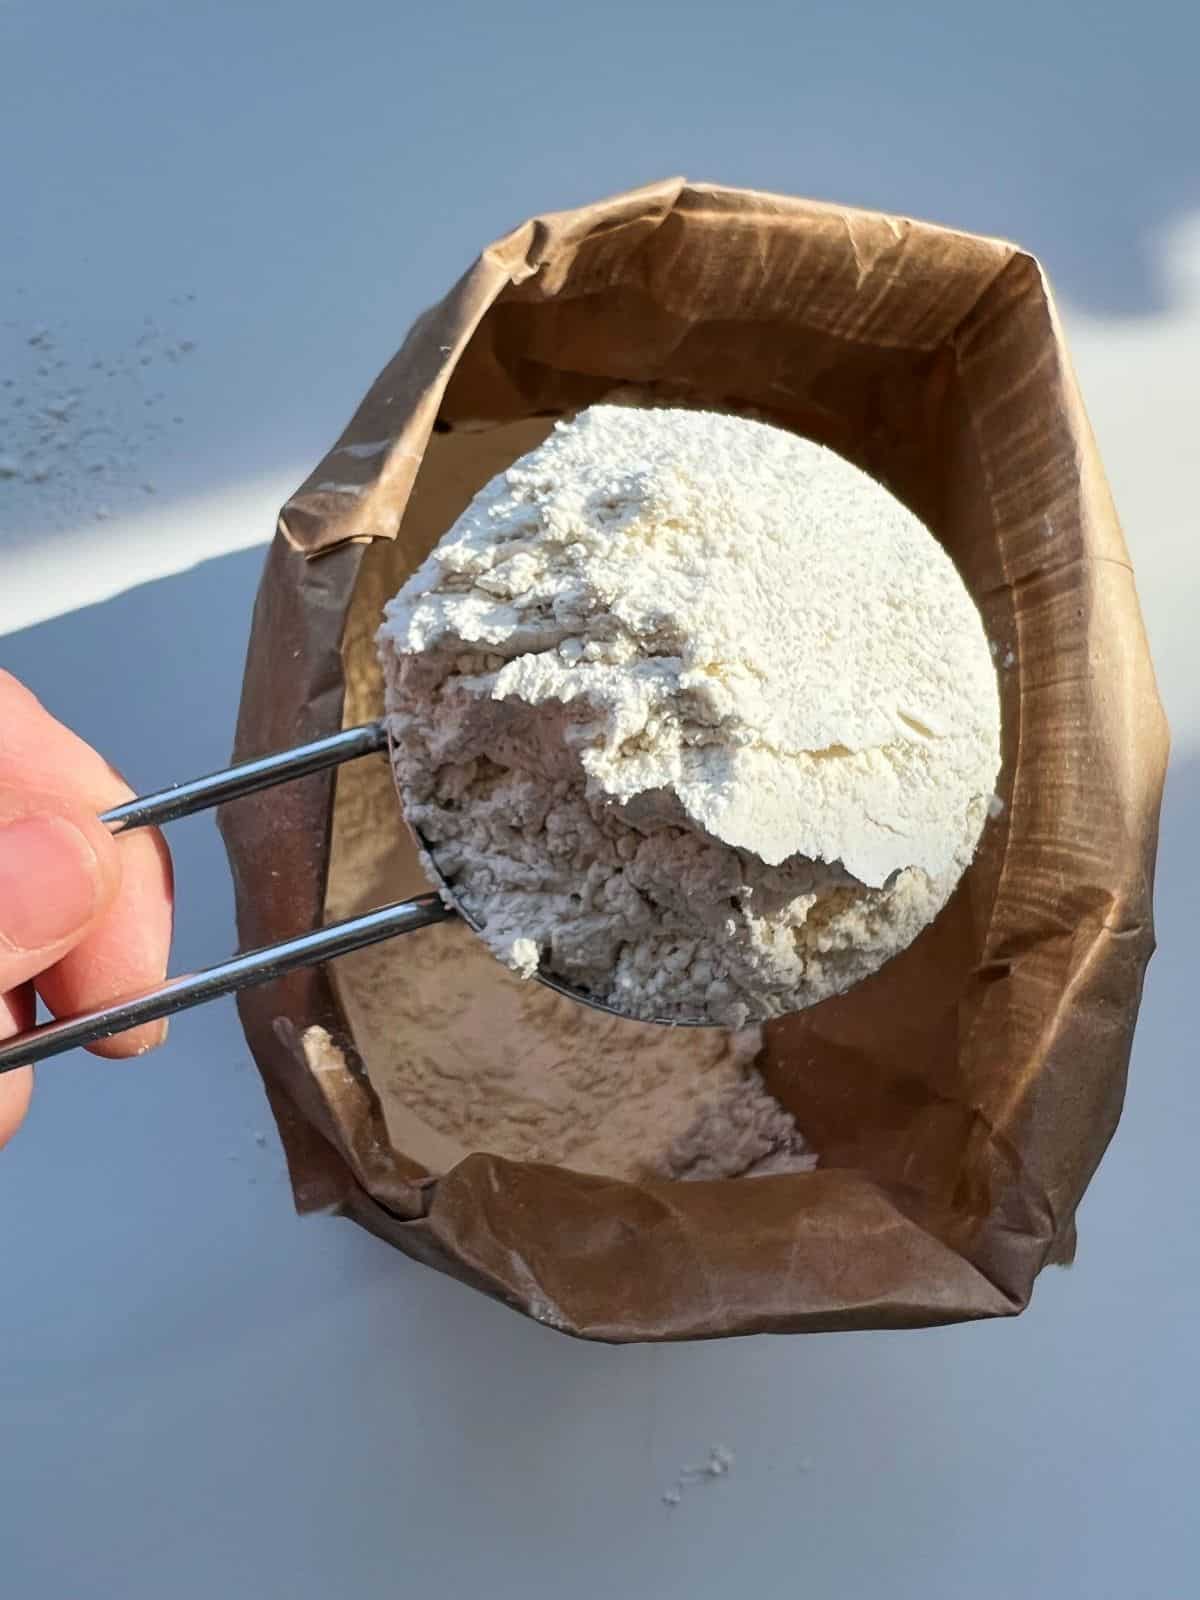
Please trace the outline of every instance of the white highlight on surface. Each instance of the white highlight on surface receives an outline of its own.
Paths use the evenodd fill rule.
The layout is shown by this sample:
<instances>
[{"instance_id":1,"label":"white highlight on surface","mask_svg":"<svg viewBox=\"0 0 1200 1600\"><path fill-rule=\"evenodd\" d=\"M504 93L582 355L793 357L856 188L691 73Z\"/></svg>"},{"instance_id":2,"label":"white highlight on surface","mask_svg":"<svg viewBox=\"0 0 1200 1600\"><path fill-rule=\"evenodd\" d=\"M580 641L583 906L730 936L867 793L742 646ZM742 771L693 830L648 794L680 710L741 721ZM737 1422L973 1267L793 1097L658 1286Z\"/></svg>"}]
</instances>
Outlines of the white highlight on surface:
<instances>
[{"instance_id":1,"label":"white highlight on surface","mask_svg":"<svg viewBox=\"0 0 1200 1600\"><path fill-rule=\"evenodd\" d=\"M175 574L208 559L264 543L272 535L278 510L297 480L294 472L189 500L159 503L137 515L126 515L45 538L39 543L19 548L5 556L0 594L0 635L14 632L88 605L99 603L137 585Z\"/></svg>"}]
</instances>

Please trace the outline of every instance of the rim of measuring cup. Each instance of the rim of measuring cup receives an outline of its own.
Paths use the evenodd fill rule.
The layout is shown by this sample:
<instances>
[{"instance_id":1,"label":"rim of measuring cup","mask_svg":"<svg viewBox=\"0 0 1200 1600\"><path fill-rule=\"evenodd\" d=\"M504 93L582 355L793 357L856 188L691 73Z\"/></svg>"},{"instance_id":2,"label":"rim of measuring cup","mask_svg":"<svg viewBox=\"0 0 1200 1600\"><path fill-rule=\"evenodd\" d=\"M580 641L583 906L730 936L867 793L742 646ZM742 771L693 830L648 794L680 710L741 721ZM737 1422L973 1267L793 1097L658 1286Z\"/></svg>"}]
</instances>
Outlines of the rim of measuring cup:
<instances>
[{"instance_id":1,"label":"rim of measuring cup","mask_svg":"<svg viewBox=\"0 0 1200 1600\"><path fill-rule=\"evenodd\" d=\"M444 901L485 944L483 925L466 908L438 867L433 847L408 818L396 778L390 718L385 714L383 721L387 736L389 773L402 822L417 850L423 870ZM590 995L559 978L540 964L533 976L537 982L569 1000L622 1021L666 1027L704 1028L722 1026L705 1018L636 1017ZM502 965L494 951L488 945L489 953Z\"/></svg>"}]
</instances>

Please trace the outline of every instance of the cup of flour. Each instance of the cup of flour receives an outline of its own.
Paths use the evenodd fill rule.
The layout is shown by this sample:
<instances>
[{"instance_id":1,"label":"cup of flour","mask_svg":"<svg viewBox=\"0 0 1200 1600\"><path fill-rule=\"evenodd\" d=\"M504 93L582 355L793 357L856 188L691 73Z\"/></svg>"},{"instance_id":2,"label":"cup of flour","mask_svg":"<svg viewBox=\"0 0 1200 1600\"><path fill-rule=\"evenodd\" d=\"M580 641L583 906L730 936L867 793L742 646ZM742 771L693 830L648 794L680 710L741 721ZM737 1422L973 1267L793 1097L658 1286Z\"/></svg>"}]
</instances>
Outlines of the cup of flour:
<instances>
[{"instance_id":1,"label":"cup of flour","mask_svg":"<svg viewBox=\"0 0 1200 1600\"><path fill-rule=\"evenodd\" d=\"M498 958L525 978L543 970L590 1000L638 1020L742 1027L807 1008L850 988L912 942L942 909L973 856L992 802L1000 764L1000 710L995 667L979 613L943 547L893 495L836 453L763 422L703 411L600 404L557 424L549 438L485 486L387 607L379 640L396 779L404 810L462 907Z\"/></svg>"}]
</instances>

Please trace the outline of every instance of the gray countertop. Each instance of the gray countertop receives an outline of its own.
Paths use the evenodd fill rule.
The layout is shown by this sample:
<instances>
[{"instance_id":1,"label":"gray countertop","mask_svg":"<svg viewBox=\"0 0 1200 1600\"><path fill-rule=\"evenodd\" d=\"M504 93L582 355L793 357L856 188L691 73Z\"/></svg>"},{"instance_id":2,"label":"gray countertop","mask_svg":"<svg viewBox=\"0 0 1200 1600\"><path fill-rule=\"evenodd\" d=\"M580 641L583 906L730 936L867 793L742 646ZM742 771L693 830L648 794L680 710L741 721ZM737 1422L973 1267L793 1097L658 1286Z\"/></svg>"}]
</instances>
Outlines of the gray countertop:
<instances>
[{"instance_id":1,"label":"gray countertop","mask_svg":"<svg viewBox=\"0 0 1200 1600\"><path fill-rule=\"evenodd\" d=\"M0 10L0 116L8 229L0 267L0 455L0 659L143 788L221 765L230 746L249 611L275 509L336 432L419 308L442 292L480 246L523 216L673 173L857 201L1019 237L1050 265L1135 562L1176 745L1160 849L1158 932L1122 1126L1081 1210L1079 1264L1046 1274L1024 1318L947 1330L621 1350L572 1344L407 1261L343 1221L294 1218L278 1140L230 1003L178 1018L165 1050L136 1064L67 1057L42 1068L30 1122L0 1158L0 1586L10 1600L375 1599L436 1584L452 1595L702 1600L731 1592L924 1600L1185 1596L1200 1587L1194 1496L1200 1453L1194 1351L1200 1271L1191 1117L1200 1113L1192 998L1200 901L1200 636L1193 435L1200 299L1200 194L1190 74L1200 36L1194 9L1152 1L1109 21L1036 20L1037 7L824 8L609 5L599 8L211 3L202 7L12 0ZM210 817L173 828L180 886L176 970L232 949L232 891ZM716 1445L735 1453L730 1472L661 1496ZM25 416L50 405L69 412L35 431Z\"/></svg>"}]
</instances>

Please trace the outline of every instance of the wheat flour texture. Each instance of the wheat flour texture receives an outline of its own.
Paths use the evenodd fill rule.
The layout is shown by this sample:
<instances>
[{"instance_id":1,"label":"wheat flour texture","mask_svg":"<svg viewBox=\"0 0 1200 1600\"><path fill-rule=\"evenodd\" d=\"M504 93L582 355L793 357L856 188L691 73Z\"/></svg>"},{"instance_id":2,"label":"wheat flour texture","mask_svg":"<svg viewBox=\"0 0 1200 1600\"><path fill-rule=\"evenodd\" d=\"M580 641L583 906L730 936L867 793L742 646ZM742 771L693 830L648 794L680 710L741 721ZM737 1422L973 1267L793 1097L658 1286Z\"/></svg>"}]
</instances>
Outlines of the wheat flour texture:
<instances>
[{"instance_id":1,"label":"wheat flour texture","mask_svg":"<svg viewBox=\"0 0 1200 1600\"><path fill-rule=\"evenodd\" d=\"M851 986L909 944L941 909L973 855L999 771L999 707L995 673L980 617L947 554L920 522L881 486L831 451L762 423L699 411L598 406L582 413L485 487L387 608L380 639L397 778L407 814L495 953L523 976L542 968L631 1017L742 1026L814 1004Z\"/></svg>"}]
</instances>

